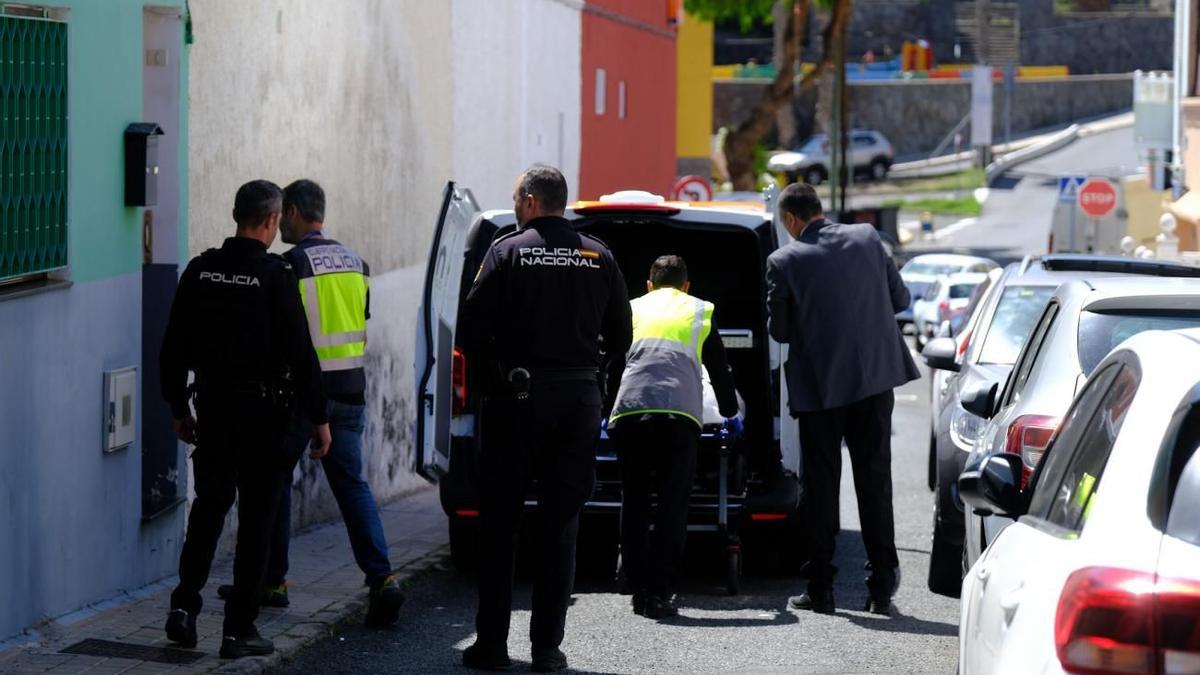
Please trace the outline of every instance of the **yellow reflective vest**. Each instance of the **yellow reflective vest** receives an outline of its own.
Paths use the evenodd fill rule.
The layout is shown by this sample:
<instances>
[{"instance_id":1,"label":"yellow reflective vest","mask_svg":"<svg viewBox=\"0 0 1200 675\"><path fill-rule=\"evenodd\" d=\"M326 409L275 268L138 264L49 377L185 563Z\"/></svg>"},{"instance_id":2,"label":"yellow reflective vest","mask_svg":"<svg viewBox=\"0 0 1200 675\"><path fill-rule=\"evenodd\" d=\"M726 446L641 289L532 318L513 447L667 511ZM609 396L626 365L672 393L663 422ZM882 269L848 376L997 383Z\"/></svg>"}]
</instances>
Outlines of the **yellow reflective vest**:
<instances>
[{"instance_id":1,"label":"yellow reflective vest","mask_svg":"<svg viewBox=\"0 0 1200 675\"><path fill-rule=\"evenodd\" d=\"M360 257L336 241L318 237L309 237L286 254L299 279L300 294L306 314L311 338L330 393L361 393L366 378L362 374L366 341L366 323L368 316L369 268Z\"/></svg>"},{"instance_id":2,"label":"yellow reflective vest","mask_svg":"<svg viewBox=\"0 0 1200 675\"><path fill-rule=\"evenodd\" d=\"M610 420L610 425L617 425L622 418L645 414L677 414L692 420L701 427L703 418L702 347L712 329L713 304L691 296L673 288L668 287L655 290L631 302L633 321L633 338Z\"/></svg>"}]
</instances>

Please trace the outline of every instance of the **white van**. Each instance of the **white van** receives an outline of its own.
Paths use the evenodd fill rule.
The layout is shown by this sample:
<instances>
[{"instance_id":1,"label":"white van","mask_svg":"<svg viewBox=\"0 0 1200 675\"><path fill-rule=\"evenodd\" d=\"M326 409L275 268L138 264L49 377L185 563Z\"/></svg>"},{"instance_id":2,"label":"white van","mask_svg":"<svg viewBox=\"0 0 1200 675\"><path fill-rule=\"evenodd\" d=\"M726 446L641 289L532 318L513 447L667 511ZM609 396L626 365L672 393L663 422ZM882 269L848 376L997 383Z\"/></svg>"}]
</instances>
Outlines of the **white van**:
<instances>
[{"instance_id":1,"label":"white van","mask_svg":"<svg viewBox=\"0 0 1200 675\"><path fill-rule=\"evenodd\" d=\"M738 530L753 527L791 530L790 536L763 537L774 546L798 546L799 444L794 420L779 412L787 409L779 371L787 349L768 337L765 295L765 260L788 235L775 226L768 203L670 203L647 193L627 192L603 202L576 203L564 215L580 230L596 236L609 245L633 295L638 293L653 261L662 254L680 254L688 264L692 293L717 305L717 321L738 391L745 403L745 435L734 447L728 463L728 533L736 546ZM516 227L512 210L481 210L469 191L452 183L447 186L431 251L416 329L416 471L439 486L443 508L449 519L452 555L457 565L471 566L480 506L472 475L482 433L478 414L485 403L476 384L476 364L468 363L454 344L459 308L492 241ZM718 532L719 483L715 444L702 442L689 517L689 530ZM608 517L614 525L622 499L615 451L598 430L595 492L585 508L580 546L586 537L588 517ZM734 578L742 560L730 557L730 573ZM705 439L714 438L714 429L706 428Z\"/></svg>"}]
</instances>

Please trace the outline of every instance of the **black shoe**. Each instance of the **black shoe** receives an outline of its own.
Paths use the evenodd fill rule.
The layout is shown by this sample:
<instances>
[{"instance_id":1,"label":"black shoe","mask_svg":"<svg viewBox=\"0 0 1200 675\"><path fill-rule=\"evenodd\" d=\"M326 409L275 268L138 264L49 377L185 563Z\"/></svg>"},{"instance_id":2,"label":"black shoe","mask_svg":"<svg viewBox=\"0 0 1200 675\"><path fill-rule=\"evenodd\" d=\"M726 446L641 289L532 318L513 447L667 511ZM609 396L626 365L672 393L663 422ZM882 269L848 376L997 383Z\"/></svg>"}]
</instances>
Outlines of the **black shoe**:
<instances>
[{"instance_id":1,"label":"black shoe","mask_svg":"<svg viewBox=\"0 0 1200 675\"><path fill-rule=\"evenodd\" d=\"M532 664L531 668L532 672L558 672L564 670L568 667L567 659L564 653L558 648L553 648L549 649L534 649L532 656Z\"/></svg>"},{"instance_id":2,"label":"black shoe","mask_svg":"<svg viewBox=\"0 0 1200 675\"><path fill-rule=\"evenodd\" d=\"M647 595L641 592L637 592L633 594L631 602L633 611L635 615L642 616L646 616Z\"/></svg>"},{"instance_id":3,"label":"black shoe","mask_svg":"<svg viewBox=\"0 0 1200 675\"><path fill-rule=\"evenodd\" d=\"M878 598L870 597L867 601L864 611L879 615L890 615L892 605L890 597L884 598Z\"/></svg>"},{"instance_id":4,"label":"black shoe","mask_svg":"<svg viewBox=\"0 0 1200 675\"><path fill-rule=\"evenodd\" d=\"M507 654L506 647L490 648L477 641L465 649L463 653L462 662L465 667L478 670L497 671L504 671L509 669L512 663Z\"/></svg>"},{"instance_id":5,"label":"black shoe","mask_svg":"<svg viewBox=\"0 0 1200 675\"><path fill-rule=\"evenodd\" d=\"M290 603L288 595L286 582L272 587L268 587L264 589L260 604L265 607L284 608L288 607ZM217 594L220 599L228 601L233 594L234 590L233 585L226 584L218 586L217 590Z\"/></svg>"},{"instance_id":6,"label":"black shoe","mask_svg":"<svg viewBox=\"0 0 1200 675\"><path fill-rule=\"evenodd\" d=\"M892 606L891 599L898 590L900 582L900 574L899 567L887 570L876 570L868 563L867 569L871 572L866 581L869 597L864 611L880 615L889 615Z\"/></svg>"},{"instance_id":7,"label":"black shoe","mask_svg":"<svg viewBox=\"0 0 1200 675\"><path fill-rule=\"evenodd\" d=\"M835 607L833 594L831 589L811 589L800 595L789 598L789 608L810 611L822 614L833 614Z\"/></svg>"},{"instance_id":8,"label":"black shoe","mask_svg":"<svg viewBox=\"0 0 1200 675\"><path fill-rule=\"evenodd\" d=\"M177 643L183 647L194 648L198 643L195 617L183 609L174 609L169 612L165 626L165 630L168 640Z\"/></svg>"},{"instance_id":9,"label":"black shoe","mask_svg":"<svg viewBox=\"0 0 1200 675\"><path fill-rule=\"evenodd\" d=\"M679 612L670 598L656 595L650 595L646 600L644 616L648 618L656 620L678 616Z\"/></svg>"},{"instance_id":10,"label":"black shoe","mask_svg":"<svg viewBox=\"0 0 1200 675\"><path fill-rule=\"evenodd\" d=\"M250 656L263 656L272 654L275 650L273 643L254 632L244 637L224 636L220 649L219 656L224 659L235 659Z\"/></svg>"},{"instance_id":11,"label":"black shoe","mask_svg":"<svg viewBox=\"0 0 1200 675\"><path fill-rule=\"evenodd\" d=\"M372 586L369 596L369 604L366 619L366 624L371 627L387 627L397 622L400 608L405 603L405 598L394 575L390 575L376 586Z\"/></svg>"}]
</instances>

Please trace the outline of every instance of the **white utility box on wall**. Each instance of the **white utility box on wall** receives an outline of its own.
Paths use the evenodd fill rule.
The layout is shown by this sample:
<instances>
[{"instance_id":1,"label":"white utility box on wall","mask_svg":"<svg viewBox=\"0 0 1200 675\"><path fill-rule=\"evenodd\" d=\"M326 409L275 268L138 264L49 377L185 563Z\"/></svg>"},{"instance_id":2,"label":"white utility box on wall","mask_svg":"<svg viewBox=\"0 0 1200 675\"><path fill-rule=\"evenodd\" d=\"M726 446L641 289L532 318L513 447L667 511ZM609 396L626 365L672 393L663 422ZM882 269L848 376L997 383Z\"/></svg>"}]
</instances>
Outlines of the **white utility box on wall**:
<instances>
[{"instance_id":1,"label":"white utility box on wall","mask_svg":"<svg viewBox=\"0 0 1200 675\"><path fill-rule=\"evenodd\" d=\"M103 412L104 426L104 452L112 452L134 444L137 420L136 390L137 386L137 368L131 367L123 369L105 372L104 385L105 399Z\"/></svg>"}]
</instances>

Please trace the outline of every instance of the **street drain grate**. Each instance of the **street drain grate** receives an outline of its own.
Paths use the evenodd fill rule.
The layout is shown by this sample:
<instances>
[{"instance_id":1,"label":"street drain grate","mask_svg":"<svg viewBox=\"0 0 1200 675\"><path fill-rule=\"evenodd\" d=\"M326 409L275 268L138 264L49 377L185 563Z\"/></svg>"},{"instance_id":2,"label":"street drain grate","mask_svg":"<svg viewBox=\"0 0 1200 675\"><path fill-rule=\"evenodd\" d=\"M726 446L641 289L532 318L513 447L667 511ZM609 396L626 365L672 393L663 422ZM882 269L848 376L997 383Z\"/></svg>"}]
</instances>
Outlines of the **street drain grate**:
<instances>
[{"instance_id":1,"label":"street drain grate","mask_svg":"<svg viewBox=\"0 0 1200 675\"><path fill-rule=\"evenodd\" d=\"M178 649L154 647L97 639L87 639L62 649L60 653L134 660L176 665L185 665L195 663L204 657L203 653Z\"/></svg>"}]
</instances>

